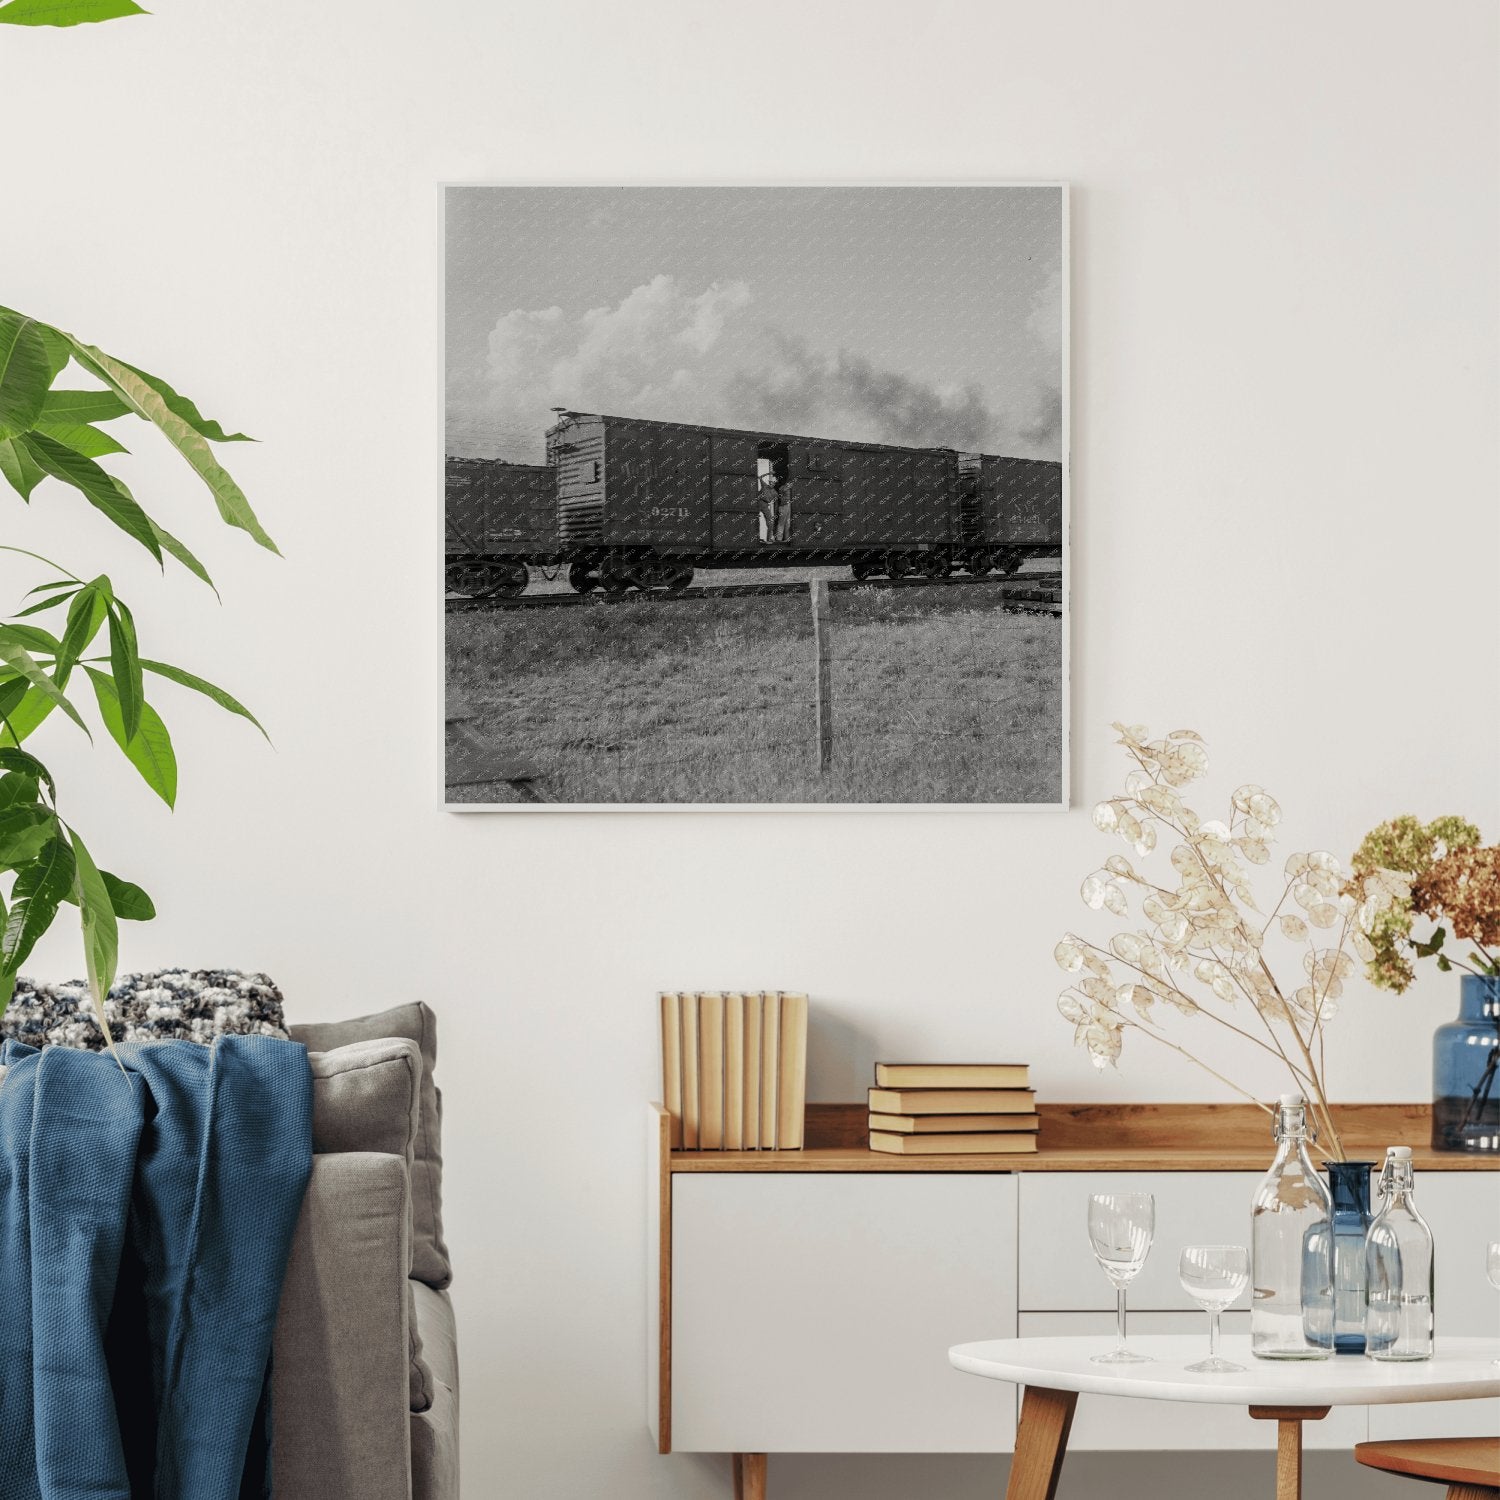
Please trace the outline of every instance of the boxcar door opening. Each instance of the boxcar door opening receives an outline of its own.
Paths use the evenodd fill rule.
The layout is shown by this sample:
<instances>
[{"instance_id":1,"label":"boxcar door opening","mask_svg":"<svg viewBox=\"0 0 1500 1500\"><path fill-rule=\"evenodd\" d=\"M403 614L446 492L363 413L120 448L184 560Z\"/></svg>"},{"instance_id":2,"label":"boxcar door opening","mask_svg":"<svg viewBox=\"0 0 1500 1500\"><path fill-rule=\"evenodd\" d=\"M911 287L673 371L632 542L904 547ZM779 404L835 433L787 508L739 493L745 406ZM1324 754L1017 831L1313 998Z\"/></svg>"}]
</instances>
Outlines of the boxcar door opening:
<instances>
[{"instance_id":1,"label":"boxcar door opening","mask_svg":"<svg viewBox=\"0 0 1500 1500\"><path fill-rule=\"evenodd\" d=\"M790 468L790 454L786 443L763 441L757 445L757 494L759 513L759 538L762 543L789 543L792 539L791 491L789 486Z\"/></svg>"}]
</instances>

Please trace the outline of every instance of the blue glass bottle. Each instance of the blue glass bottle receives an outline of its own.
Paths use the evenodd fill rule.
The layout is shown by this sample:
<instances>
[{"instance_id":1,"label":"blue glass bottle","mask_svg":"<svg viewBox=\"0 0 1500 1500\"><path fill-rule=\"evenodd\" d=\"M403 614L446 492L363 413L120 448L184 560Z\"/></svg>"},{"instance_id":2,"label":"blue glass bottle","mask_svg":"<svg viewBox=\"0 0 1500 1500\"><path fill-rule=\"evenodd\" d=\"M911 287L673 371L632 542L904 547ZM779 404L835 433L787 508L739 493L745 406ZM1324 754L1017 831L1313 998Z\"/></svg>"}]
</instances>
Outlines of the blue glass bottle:
<instances>
[{"instance_id":1,"label":"blue glass bottle","mask_svg":"<svg viewBox=\"0 0 1500 1500\"><path fill-rule=\"evenodd\" d=\"M1434 1037L1432 1144L1434 1150L1500 1154L1500 978L1465 974L1460 981L1460 1017L1438 1028Z\"/></svg>"},{"instance_id":2,"label":"blue glass bottle","mask_svg":"<svg viewBox=\"0 0 1500 1500\"><path fill-rule=\"evenodd\" d=\"M1363 1354L1365 1350L1365 1240L1371 1219L1370 1188L1373 1161L1325 1161L1332 1198L1330 1225L1332 1241L1332 1331L1335 1354Z\"/></svg>"}]
</instances>

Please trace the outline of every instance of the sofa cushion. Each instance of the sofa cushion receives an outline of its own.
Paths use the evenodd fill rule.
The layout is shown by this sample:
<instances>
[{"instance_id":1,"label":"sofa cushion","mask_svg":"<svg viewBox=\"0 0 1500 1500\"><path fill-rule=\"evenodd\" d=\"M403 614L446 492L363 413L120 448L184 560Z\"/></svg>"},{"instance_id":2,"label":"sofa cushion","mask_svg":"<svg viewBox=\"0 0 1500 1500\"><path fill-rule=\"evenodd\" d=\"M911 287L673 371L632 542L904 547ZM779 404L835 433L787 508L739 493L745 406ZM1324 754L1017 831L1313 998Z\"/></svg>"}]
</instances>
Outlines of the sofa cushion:
<instances>
[{"instance_id":1,"label":"sofa cushion","mask_svg":"<svg viewBox=\"0 0 1500 1500\"><path fill-rule=\"evenodd\" d=\"M225 970L172 968L117 976L106 998L106 1011L115 1041L189 1040L209 1045L220 1034L258 1034L284 1039L283 998L277 986L264 974ZM58 1045L97 1051L106 1046L103 1033L95 1018L87 981L39 982L22 977L17 980L14 995L0 1020L0 1039L11 1038L35 1047Z\"/></svg>"},{"instance_id":2,"label":"sofa cushion","mask_svg":"<svg viewBox=\"0 0 1500 1500\"><path fill-rule=\"evenodd\" d=\"M315 1155L376 1151L401 1158L410 1184L419 1127L423 1063L417 1043L394 1037L354 1043L326 1052L308 1052L314 1099L313 1142ZM409 1409L423 1412L432 1405L434 1382L424 1352L412 1293L421 1283L407 1281L409 1309ZM408 1237L414 1222L409 1191L407 1217Z\"/></svg>"},{"instance_id":3,"label":"sofa cushion","mask_svg":"<svg viewBox=\"0 0 1500 1500\"><path fill-rule=\"evenodd\" d=\"M436 1058L436 1016L425 1003L415 1002L380 1013L345 1021L300 1024L289 1027L290 1035L313 1051L329 1052L352 1043L390 1037L405 1038L418 1043L423 1061L422 1093L412 1178L413 1228L411 1275L437 1289L445 1288L451 1280L451 1267L443 1233L441 1207L441 1094L433 1081Z\"/></svg>"},{"instance_id":4,"label":"sofa cushion","mask_svg":"<svg viewBox=\"0 0 1500 1500\"><path fill-rule=\"evenodd\" d=\"M459 1382L454 1317L449 1295L416 1283L415 1312L430 1354L434 1382L432 1403L426 1411L414 1411L410 1418L413 1500L459 1500L459 1466L458 1441Z\"/></svg>"}]
</instances>

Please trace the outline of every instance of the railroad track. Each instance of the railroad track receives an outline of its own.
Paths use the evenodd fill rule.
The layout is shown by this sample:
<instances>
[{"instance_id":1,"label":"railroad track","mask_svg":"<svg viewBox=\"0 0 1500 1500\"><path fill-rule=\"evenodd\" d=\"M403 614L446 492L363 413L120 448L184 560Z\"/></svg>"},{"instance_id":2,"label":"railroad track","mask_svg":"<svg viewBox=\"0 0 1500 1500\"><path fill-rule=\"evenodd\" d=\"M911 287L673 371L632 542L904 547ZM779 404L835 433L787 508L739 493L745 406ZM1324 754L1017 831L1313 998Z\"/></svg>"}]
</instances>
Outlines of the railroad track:
<instances>
[{"instance_id":1,"label":"railroad track","mask_svg":"<svg viewBox=\"0 0 1500 1500\"><path fill-rule=\"evenodd\" d=\"M450 597L445 600L446 613L585 607L630 607L648 604L689 602L699 600L806 593L807 582L773 582L690 587L677 593L658 589L644 593L633 589L613 595L597 590L587 594L542 594L513 597ZM917 588L989 588L1002 590L1006 605L1044 607L1055 613L1060 610L1061 572L1015 575L961 576L944 579L909 578L856 580L849 578L827 580L831 593L863 588L890 590Z\"/></svg>"}]
</instances>

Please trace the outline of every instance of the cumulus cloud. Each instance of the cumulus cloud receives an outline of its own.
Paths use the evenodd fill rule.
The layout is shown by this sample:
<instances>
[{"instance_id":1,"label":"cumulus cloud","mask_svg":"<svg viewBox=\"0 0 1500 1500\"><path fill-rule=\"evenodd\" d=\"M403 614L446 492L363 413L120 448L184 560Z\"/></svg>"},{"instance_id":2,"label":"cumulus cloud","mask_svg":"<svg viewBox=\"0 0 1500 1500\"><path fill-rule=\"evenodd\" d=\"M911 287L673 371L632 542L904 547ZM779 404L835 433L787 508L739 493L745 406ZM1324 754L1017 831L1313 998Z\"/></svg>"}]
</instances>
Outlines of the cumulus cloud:
<instances>
[{"instance_id":1,"label":"cumulus cloud","mask_svg":"<svg viewBox=\"0 0 1500 1500\"><path fill-rule=\"evenodd\" d=\"M491 329L483 368L453 371L448 384L449 452L537 461L551 407L870 441L1056 456L1061 401L1056 390L1038 392L1036 410L1006 415L992 410L978 384L932 384L880 366L856 352L817 350L800 336L767 325L756 313L751 287L741 281L716 282L697 292L683 287L672 276L660 275L630 291L618 304L570 316L558 307L507 312ZM1029 327L1033 337L1057 339L1058 318L1042 298Z\"/></svg>"}]
</instances>

